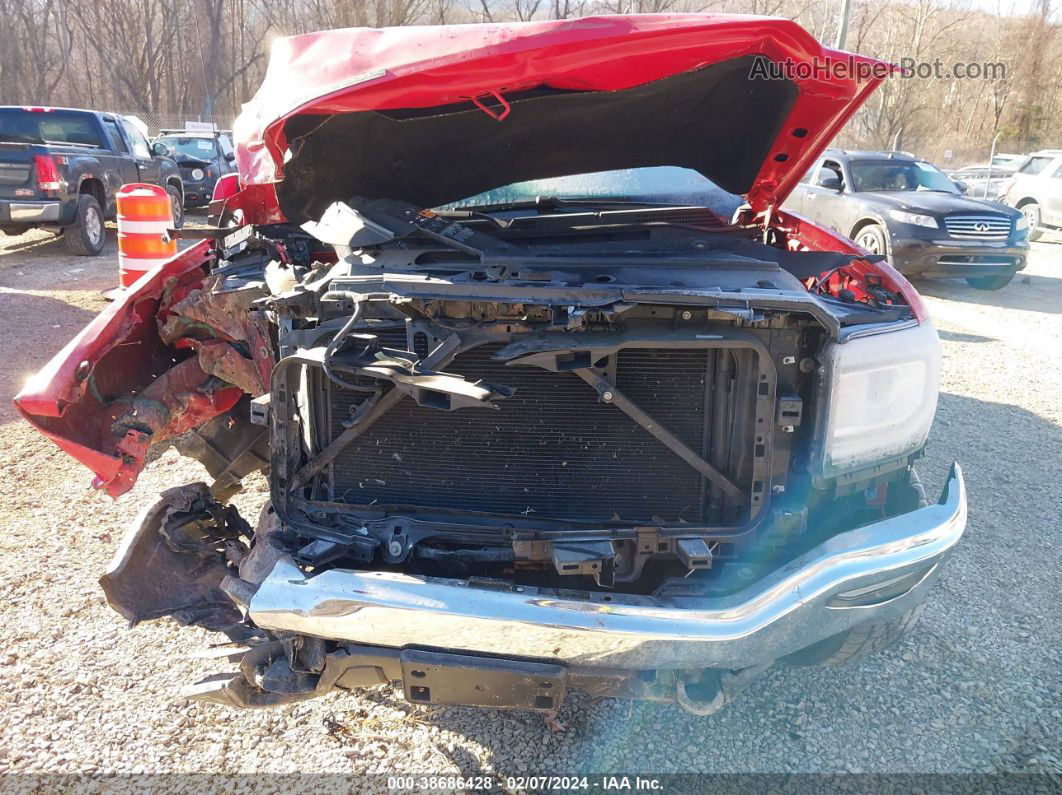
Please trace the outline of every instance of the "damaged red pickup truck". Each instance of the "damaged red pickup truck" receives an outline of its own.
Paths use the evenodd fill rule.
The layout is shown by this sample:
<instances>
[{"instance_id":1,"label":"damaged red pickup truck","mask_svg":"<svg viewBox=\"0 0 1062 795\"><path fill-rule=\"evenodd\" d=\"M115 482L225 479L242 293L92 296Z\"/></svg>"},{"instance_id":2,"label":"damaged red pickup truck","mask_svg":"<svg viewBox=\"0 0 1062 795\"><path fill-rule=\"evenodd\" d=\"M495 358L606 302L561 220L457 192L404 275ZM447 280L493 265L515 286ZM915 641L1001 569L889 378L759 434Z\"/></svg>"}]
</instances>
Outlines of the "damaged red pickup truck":
<instances>
[{"instance_id":1,"label":"damaged red pickup truck","mask_svg":"<svg viewBox=\"0 0 1062 795\"><path fill-rule=\"evenodd\" d=\"M670 700L698 714L714 713L771 664L828 664L876 651L911 626L966 521L965 491L956 465L939 500L928 502L911 465L922 453L937 404L939 341L916 291L885 261L777 206L884 75L879 62L826 50L790 21L750 17L654 14L521 24L324 32L277 41L264 85L237 121L239 177L222 181L213 209L227 227L141 279L64 349L15 399L24 417L96 473L96 485L118 497L159 450L172 445L203 462L215 483L176 485L141 514L101 582L112 606L133 622L168 616L225 633L239 645L239 667L191 687L192 696L249 707L280 704L346 689L400 682L409 701L556 711L570 687L598 695ZM245 476L266 469L272 494L254 529L227 501ZM794 79L771 79L754 66L761 59L847 64Z\"/></svg>"}]
</instances>

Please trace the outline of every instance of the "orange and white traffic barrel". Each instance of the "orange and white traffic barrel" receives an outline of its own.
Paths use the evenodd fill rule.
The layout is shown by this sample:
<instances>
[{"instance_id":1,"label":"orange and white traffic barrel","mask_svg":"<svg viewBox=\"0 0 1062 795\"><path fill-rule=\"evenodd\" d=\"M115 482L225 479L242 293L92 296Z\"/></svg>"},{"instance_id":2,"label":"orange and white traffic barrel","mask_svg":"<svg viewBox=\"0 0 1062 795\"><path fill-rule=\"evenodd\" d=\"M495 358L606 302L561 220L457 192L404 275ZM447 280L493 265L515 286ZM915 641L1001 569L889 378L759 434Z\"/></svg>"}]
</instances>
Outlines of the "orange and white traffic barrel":
<instances>
[{"instance_id":1,"label":"orange and white traffic barrel","mask_svg":"<svg viewBox=\"0 0 1062 795\"><path fill-rule=\"evenodd\" d=\"M158 265L171 259L177 252L177 240L171 238L168 232L173 220L170 194L158 185L134 183L123 185L117 194L117 211L120 285L124 288L130 286L145 273Z\"/></svg>"}]
</instances>

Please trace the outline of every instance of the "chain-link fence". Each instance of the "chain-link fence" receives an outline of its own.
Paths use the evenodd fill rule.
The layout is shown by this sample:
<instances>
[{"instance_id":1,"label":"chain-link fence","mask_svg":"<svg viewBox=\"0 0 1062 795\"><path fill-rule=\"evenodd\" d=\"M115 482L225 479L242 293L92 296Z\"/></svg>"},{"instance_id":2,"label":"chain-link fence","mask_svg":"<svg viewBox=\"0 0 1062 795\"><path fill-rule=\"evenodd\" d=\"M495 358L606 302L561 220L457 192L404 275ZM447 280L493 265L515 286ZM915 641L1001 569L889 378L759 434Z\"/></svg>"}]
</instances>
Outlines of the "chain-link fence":
<instances>
[{"instance_id":1,"label":"chain-link fence","mask_svg":"<svg viewBox=\"0 0 1062 795\"><path fill-rule=\"evenodd\" d=\"M985 141L960 145L949 145L941 141L929 140L906 140L901 144L900 149L927 159L946 171L950 169L960 169L965 166L985 166L992 154L992 138ZM1001 138L995 143L995 155L1025 155L1043 149L1048 149L1048 144L1041 142L1010 138Z\"/></svg>"},{"instance_id":2,"label":"chain-link fence","mask_svg":"<svg viewBox=\"0 0 1062 795\"><path fill-rule=\"evenodd\" d=\"M231 129L231 119L207 118L203 115L192 113L173 113L153 111L133 110L113 111L119 115L136 117L147 126L150 136L157 136L162 129L184 129L187 122L212 122L220 129Z\"/></svg>"},{"instance_id":3,"label":"chain-link fence","mask_svg":"<svg viewBox=\"0 0 1062 795\"><path fill-rule=\"evenodd\" d=\"M901 147L929 160L945 170L961 168L966 166L987 164L993 151L991 139L982 143L956 147L936 142L912 142ZM995 145L995 155L1012 154L1023 155L1046 147L1038 142L1002 139Z\"/></svg>"}]
</instances>

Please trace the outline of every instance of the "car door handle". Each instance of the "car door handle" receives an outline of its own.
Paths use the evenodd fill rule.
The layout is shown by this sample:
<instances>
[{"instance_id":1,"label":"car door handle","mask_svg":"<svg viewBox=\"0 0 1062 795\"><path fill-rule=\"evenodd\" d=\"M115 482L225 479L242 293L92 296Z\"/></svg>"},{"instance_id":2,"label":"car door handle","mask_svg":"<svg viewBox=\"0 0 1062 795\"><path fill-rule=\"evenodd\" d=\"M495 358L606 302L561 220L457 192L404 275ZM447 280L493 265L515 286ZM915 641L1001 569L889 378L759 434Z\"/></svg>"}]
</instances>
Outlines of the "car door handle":
<instances>
[{"instance_id":1,"label":"car door handle","mask_svg":"<svg viewBox=\"0 0 1062 795\"><path fill-rule=\"evenodd\" d=\"M810 193L810 192L806 194L806 198L810 200L812 200L816 198L816 194L814 193Z\"/></svg>"}]
</instances>

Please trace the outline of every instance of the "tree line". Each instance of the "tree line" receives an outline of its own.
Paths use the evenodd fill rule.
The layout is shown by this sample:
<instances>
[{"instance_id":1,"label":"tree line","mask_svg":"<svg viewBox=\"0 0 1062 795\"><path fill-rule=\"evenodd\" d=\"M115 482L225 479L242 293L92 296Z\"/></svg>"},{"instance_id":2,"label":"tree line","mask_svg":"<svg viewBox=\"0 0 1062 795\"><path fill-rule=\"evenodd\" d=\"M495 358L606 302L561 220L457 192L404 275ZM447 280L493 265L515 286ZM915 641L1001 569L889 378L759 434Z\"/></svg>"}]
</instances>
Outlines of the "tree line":
<instances>
[{"instance_id":1,"label":"tree line","mask_svg":"<svg viewBox=\"0 0 1062 795\"><path fill-rule=\"evenodd\" d=\"M162 118L201 118L229 127L241 104L253 95L264 74L271 42L277 37L340 27L557 19L598 13L713 12L766 14L794 19L822 41L832 45L838 26L839 3L816 0L0 0L0 103L88 107ZM940 63L933 75L889 79L842 133L837 143L850 148L905 149L953 166L986 158L993 139L998 137L997 151L1025 151L1062 144L1062 37L1053 0L1037 0L1022 14L1015 13L1014 0L999 0L996 8L932 0L852 0L846 49L896 62ZM952 74L955 64L972 65L980 77L960 80Z\"/></svg>"}]
</instances>

